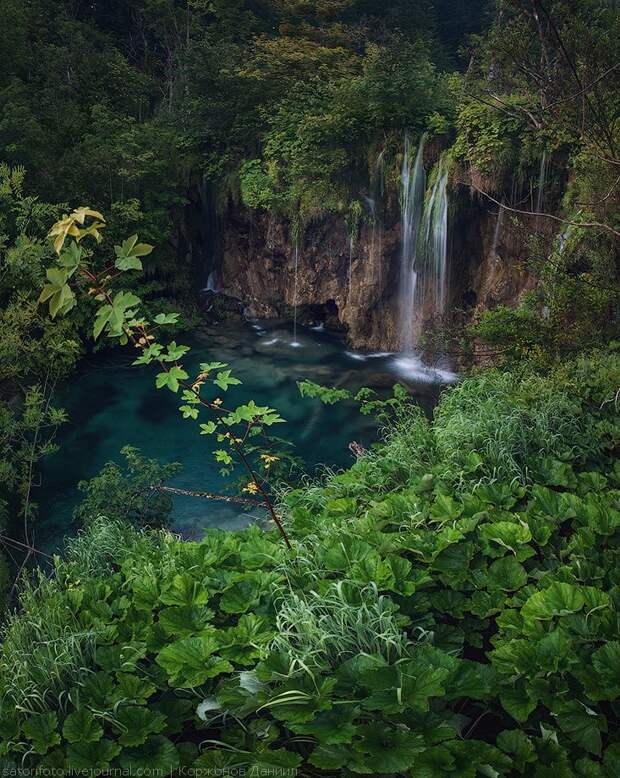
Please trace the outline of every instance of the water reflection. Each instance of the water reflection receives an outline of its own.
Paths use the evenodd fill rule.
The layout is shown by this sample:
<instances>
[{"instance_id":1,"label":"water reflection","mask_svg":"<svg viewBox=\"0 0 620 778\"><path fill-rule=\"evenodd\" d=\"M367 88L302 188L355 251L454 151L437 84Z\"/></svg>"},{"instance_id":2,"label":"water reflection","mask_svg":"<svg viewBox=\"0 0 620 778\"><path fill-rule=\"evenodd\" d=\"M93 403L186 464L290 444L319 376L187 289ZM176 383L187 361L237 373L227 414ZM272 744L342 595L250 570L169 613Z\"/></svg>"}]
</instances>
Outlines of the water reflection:
<instances>
[{"instance_id":1,"label":"water reflection","mask_svg":"<svg viewBox=\"0 0 620 778\"><path fill-rule=\"evenodd\" d=\"M377 434L372 420L360 415L353 402L325 408L319 401L300 397L296 382L302 379L355 391L364 385L385 392L399 379L411 382L416 399L430 412L441 389L441 383L451 380L452 374L416 363L415 369L406 369L405 358L386 353L360 354L347 350L343 341L319 329L298 328L295 338L290 323L255 321L248 324L227 322L195 335L177 339L192 346L191 367L195 370L200 362L216 360L229 363L235 375L244 382L230 397L237 404L253 399L260 405L274 406L288 422L277 429L277 434L295 446L295 451L311 471L321 465L345 467L354 461L347 445L353 440L367 446ZM120 461L120 449L127 444L140 448L146 455L164 462L181 461L184 469L171 484L180 488L219 492L230 489L210 456L210 439L198 434L195 424L181 419L179 398L164 390L154 389L154 373L148 369L132 367L133 354L127 350L119 350L86 360L70 383L60 389L55 401L69 412L70 421L59 436L61 450L47 461L43 473L43 487L39 490L40 518L38 525L38 544L53 547L65 535L72 532L71 513L79 499L77 482L95 476L107 460ZM176 496L173 515L173 528L186 537L198 537L206 527L238 528L250 520L239 506Z\"/></svg>"}]
</instances>

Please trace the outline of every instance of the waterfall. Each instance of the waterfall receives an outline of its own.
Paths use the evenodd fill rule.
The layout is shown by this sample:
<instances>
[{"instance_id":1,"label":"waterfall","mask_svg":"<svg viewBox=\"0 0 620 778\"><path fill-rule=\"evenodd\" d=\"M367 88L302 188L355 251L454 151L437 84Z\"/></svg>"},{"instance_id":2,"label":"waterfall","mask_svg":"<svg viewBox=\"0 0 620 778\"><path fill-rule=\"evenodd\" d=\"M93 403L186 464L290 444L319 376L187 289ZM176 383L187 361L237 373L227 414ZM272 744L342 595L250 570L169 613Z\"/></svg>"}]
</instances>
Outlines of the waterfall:
<instances>
[{"instance_id":1,"label":"waterfall","mask_svg":"<svg viewBox=\"0 0 620 778\"><path fill-rule=\"evenodd\" d=\"M423 214L426 177L423 162L425 135L420 139L414 163L412 157L410 138L408 133L405 137L405 145L401 177L401 207L402 235L400 305L401 351L412 351L414 346L414 321L416 310L417 266L417 250L420 226Z\"/></svg>"},{"instance_id":2,"label":"waterfall","mask_svg":"<svg viewBox=\"0 0 620 778\"><path fill-rule=\"evenodd\" d=\"M210 291L208 292L218 293L217 282L217 275L215 270L212 270L209 274L207 281L207 285L204 291Z\"/></svg>"},{"instance_id":3,"label":"waterfall","mask_svg":"<svg viewBox=\"0 0 620 778\"><path fill-rule=\"evenodd\" d=\"M296 347L300 345L297 339L297 329L298 307L298 280L299 258L299 242L295 241L294 258L294 296L293 305L294 309L293 326L293 340L291 344L292 346Z\"/></svg>"},{"instance_id":4,"label":"waterfall","mask_svg":"<svg viewBox=\"0 0 620 778\"><path fill-rule=\"evenodd\" d=\"M546 150L542 153L539 175L537 192L536 213L538 214L542 213L545 199L545 191L548 169L548 159ZM536 224L540 221L537 217Z\"/></svg>"},{"instance_id":5,"label":"waterfall","mask_svg":"<svg viewBox=\"0 0 620 778\"><path fill-rule=\"evenodd\" d=\"M370 260L371 266L374 270L374 261L377 255L381 256L383 235L382 230L382 224L380 216L380 207L383 203L385 184L385 148L378 155L371 172L370 188L369 195L365 199L370 211L372 230L370 249Z\"/></svg>"},{"instance_id":6,"label":"waterfall","mask_svg":"<svg viewBox=\"0 0 620 778\"><path fill-rule=\"evenodd\" d=\"M503 202L499 209L495 228L492 249L492 255L497 258L497 251L501 234L503 224L505 208Z\"/></svg>"},{"instance_id":7,"label":"waterfall","mask_svg":"<svg viewBox=\"0 0 620 778\"><path fill-rule=\"evenodd\" d=\"M419 325L429 315L442 318L446 312L448 297L448 204L449 157L444 153L434 170L429 190L426 189L426 176L423 164L424 145L426 137L422 137L413 163L409 137L406 135L404 156L401 177L401 201L402 239L400 291L400 317L401 351L411 354L417 345Z\"/></svg>"},{"instance_id":8,"label":"waterfall","mask_svg":"<svg viewBox=\"0 0 620 778\"><path fill-rule=\"evenodd\" d=\"M348 281L348 304L351 305L352 303L352 267L353 263L354 243L354 238L352 234L349 239L349 258Z\"/></svg>"},{"instance_id":9,"label":"waterfall","mask_svg":"<svg viewBox=\"0 0 620 778\"><path fill-rule=\"evenodd\" d=\"M447 295L447 282L448 270L447 266L448 250L448 198L447 189L449 174L447 158L444 154L438 163L435 181L433 185L424 210L423 226L421 232L424 237L424 267L425 275L424 282L421 292L421 308L423 313L426 306L426 296L429 291L433 294L434 314L442 316L446 313Z\"/></svg>"}]
</instances>

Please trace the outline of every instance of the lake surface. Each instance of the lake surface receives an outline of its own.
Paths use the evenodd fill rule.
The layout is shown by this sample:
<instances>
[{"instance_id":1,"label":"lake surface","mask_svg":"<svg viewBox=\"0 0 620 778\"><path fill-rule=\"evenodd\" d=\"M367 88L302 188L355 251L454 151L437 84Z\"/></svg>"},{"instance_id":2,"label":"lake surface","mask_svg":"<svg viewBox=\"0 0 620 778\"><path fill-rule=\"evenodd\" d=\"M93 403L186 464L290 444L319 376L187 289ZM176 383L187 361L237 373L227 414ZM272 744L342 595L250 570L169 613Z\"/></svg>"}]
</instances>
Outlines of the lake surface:
<instances>
[{"instance_id":1,"label":"lake surface","mask_svg":"<svg viewBox=\"0 0 620 778\"><path fill-rule=\"evenodd\" d=\"M290 323L259 322L224 322L198 334L177 337L177 341L193 347L185 363L196 370L199 362L216 360L228 363L243 385L229 389L230 406L253 400L277 409L287 422L272 428L278 436L295 444L295 453L303 459L309 472L317 472L323 466L342 469L354 461L347 445L354 440L366 446L377 437L374 421L361 415L356 404L347 402L327 407L318 400L301 398L296 383L301 379L355 391L365 385L384 392L399 380L405 380L422 406L430 413L444 384L453 377L448 373L424 367L416 358L389 354L369 355L349 351L344 341L318 329L299 328L295 342ZM136 353L129 349L119 349L85 359L77 373L57 391L55 404L66 409L70 418L59 434L60 451L44 461L42 485L36 496L41 511L36 527L36 541L40 548L59 548L64 537L75 532L71 514L81 496L77 488L78 481L94 477L108 461L123 461L119 450L127 444L137 447L148 457L164 462L182 462L183 470L168 485L192 490L230 493L230 483L223 479L211 454L211 437L200 436L196 423L183 420L179 412L180 398L166 390L155 390L154 382L155 369L131 366ZM187 538L198 538L207 527L238 528L252 520L243 507L219 501L175 496L171 527Z\"/></svg>"}]
</instances>

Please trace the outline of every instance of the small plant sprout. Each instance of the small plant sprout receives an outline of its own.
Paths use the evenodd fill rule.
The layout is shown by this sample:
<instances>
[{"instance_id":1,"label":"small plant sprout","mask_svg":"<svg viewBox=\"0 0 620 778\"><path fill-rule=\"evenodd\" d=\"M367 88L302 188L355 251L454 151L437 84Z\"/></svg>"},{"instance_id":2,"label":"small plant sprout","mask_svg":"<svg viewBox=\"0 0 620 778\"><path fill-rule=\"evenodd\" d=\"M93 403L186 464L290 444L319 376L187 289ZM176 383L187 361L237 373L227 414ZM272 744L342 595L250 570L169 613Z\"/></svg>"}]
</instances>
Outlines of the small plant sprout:
<instances>
[{"instance_id":1,"label":"small plant sprout","mask_svg":"<svg viewBox=\"0 0 620 778\"><path fill-rule=\"evenodd\" d=\"M249 480L243 491L260 499L279 531L287 547L291 548L287 534L270 498L267 477L271 464L278 459L268 453L260 454L256 466L255 447L249 443L275 425L285 421L273 408L258 406L252 399L246 404L228 408L222 396L241 382L223 362L201 363L199 373L192 379L184 361L191 348L175 341L163 342L160 338L164 328L178 324L179 313L159 313L150 320L145 313L141 299L133 293L117 287L117 280L128 272L143 270L142 258L151 254L153 246L139 242L136 234L114 248L115 260L99 271L91 251L83 241L89 237L101 244L105 220L102 214L87 207L81 207L66 215L51 228L49 235L53 239L57 258L56 265L47 270L47 280L38 301L47 304L52 318L66 314L77 305L77 293L92 297L100 304L93 321L93 336L95 340L103 335L116 340L122 345L132 345L141 352L133 364L160 367L155 379L157 389L165 388L181 397L183 403L179 409L184 419L198 422L201 435L215 436L219 446L213 454L225 474L231 473L236 461L246 472Z\"/></svg>"}]
</instances>

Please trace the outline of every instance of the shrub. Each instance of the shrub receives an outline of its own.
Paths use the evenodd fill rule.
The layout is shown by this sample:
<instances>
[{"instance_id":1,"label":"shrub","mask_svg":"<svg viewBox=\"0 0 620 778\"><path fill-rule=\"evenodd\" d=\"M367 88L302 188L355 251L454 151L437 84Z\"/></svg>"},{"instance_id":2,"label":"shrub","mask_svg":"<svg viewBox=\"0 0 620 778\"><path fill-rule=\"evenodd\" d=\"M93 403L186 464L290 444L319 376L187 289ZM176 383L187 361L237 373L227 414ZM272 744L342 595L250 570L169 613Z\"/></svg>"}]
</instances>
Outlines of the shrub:
<instances>
[{"instance_id":1,"label":"shrub","mask_svg":"<svg viewBox=\"0 0 620 778\"><path fill-rule=\"evenodd\" d=\"M515 374L490 371L455 388L445 396L437 411L434 429L439 458L448 477L475 475L484 480L517 480L523 484L531 479L530 471L540 458L553 457L563 461L577 461L582 464L595 452L596 440L590 437L588 421L581 411L580 403L554 381L529 374L521 377Z\"/></svg>"},{"instance_id":2,"label":"shrub","mask_svg":"<svg viewBox=\"0 0 620 778\"><path fill-rule=\"evenodd\" d=\"M169 495L157 491L153 488L162 485L181 470L180 463L160 464L157 460L147 459L135 447L127 446L120 451L126 462L125 472L116 462L107 462L98 475L87 481L81 481L77 486L86 496L74 511L74 518L85 524L103 515L112 520L126 521L137 526L159 527L164 526L173 507L173 502Z\"/></svg>"}]
</instances>

